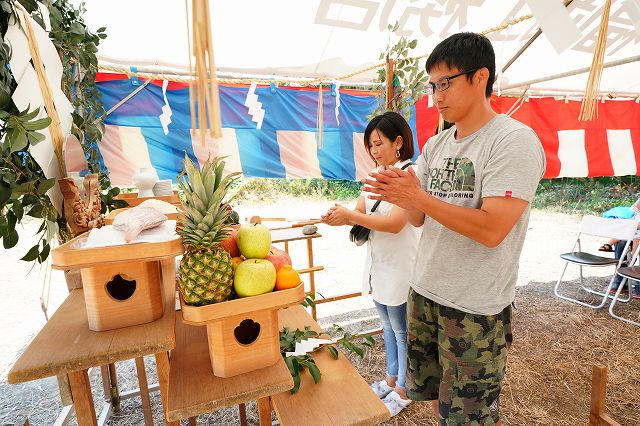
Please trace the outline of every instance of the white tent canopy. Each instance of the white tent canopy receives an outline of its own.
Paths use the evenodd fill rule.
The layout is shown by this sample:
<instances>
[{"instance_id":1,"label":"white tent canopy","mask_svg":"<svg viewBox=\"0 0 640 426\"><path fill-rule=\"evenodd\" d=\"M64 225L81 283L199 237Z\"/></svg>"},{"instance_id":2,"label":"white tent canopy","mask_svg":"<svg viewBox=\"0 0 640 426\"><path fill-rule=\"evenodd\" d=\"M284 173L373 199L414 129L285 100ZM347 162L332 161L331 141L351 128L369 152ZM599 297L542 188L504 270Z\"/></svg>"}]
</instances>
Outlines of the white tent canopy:
<instances>
[{"instance_id":1,"label":"white tent canopy","mask_svg":"<svg viewBox=\"0 0 640 426\"><path fill-rule=\"evenodd\" d=\"M546 3L545 9L558 4L564 11L561 1L517 0L289 0L270 1L250 0L210 1L216 67L220 75L302 77L369 83L375 79L375 70L344 78L353 73L381 62L378 57L389 39L387 25L399 21L401 33L419 41L413 56L428 54L436 44L449 35L461 31L483 32L517 18L533 13L528 4ZM86 0L85 21L93 30L106 25L108 37L99 46L100 64L124 67L137 66L139 70L169 71L184 74L188 71L186 6L184 1L122 0L101 1ZM594 43L597 37L604 0L573 0L566 9L568 22L562 20L562 13L533 10L534 17L489 34L496 52L498 70L502 68L543 25L543 31L501 77L495 89L591 66ZM612 0L605 63L626 59L631 63L604 69L600 92L624 94L635 97L640 95L640 0ZM552 92L556 94L582 92L586 86L587 74L583 74L531 84L530 90L534 93Z\"/></svg>"}]
</instances>

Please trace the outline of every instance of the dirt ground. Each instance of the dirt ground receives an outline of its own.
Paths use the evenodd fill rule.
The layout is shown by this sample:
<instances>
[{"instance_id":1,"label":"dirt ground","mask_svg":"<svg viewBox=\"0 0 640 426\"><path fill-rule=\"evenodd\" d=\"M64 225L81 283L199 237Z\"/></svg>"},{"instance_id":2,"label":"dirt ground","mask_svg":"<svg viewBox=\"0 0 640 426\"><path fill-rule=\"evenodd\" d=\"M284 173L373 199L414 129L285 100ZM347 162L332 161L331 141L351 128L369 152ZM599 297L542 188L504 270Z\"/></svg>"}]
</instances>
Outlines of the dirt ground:
<instances>
[{"instance_id":1,"label":"dirt ground","mask_svg":"<svg viewBox=\"0 0 640 426\"><path fill-rule=\"evenodd\" d=\"M579 217L540 211L533 211L526 243L521 257L518 294L519 310L514 314L515 342L509 353L509 364L500 406L508 425L581 425L587 422L591 366L597 362L609 365L608 413L622 425L640 425L640 370L637 365L640 343L638 328L613 319L603 310L592 310L562 301L553 296L553 287L563 265L557 254L570 249L578 229ZM16 385L8 385L6 375L14 361L46 321L40 306L43 282L50 282L50 291L45 288L44 295L48 297L48 311L50 316L67 295L63 274L55 271L47 277L45 271L19 260L33 243L32 233L38 228L32 223L26 225L21 233L20 248L2 252L0 261L0 425L12 424L21 416L28 416L32 425L53 424L61 407L54 378ZM359 291L365 250L348 242L347 227L333 228L321 225L319 232L324 236L314 241L315 263L326 267L316 277L316 290L326 297ZM379 326L371 300L360 297L318 306L320 325L340 324L352 331L373 329ZM270 205L245 204L238 207L242 220L258 213L264 217L315 218L333 204L315 200L282 199ZM361 360L351 359L367 381L378 379L384 372L384 350L379 336L378 345ZM416 402L387 424L411 425L430 424L432 415L429 405ZM109 425L129 425L142 424L142 412L139 397L123 402L121 412L111 418ZM198 417L198 424L239 424L237 410L232 408ZM118 364L121 389L135 388L134 364L130 361ZM294 267L306 268L306 251L303 243L291 243L291 249ZM603 286L611 270L596 269L588 272L589 281L594 287ZM102 407L99 371L92 379L97 412ZM163 425L158 391L152 394L155 423ZM149 382L156 381L153 357L146 357ZM640 302L635 299L625 311L637 317ZM597 247L603 242L597 239L585 239L582 247ZM250 424L257 424L255 406L248 406ZM567 280L578 278L577 267L567 273Z\"/></svg>"}]
</instances>

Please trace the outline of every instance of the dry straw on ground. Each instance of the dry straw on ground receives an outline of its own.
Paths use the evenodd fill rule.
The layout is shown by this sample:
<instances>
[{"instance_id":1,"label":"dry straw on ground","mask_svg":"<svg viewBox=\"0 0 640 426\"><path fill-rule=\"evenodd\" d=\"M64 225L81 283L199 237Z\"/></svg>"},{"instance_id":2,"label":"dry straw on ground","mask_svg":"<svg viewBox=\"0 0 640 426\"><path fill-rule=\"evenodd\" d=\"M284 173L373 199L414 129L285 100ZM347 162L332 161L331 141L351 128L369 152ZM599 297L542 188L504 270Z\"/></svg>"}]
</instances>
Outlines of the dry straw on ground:
<instances>
[{"instance_id":1,"label":"dry straw on ground","mask_svg":"<svg viewBox=\"0 0 640 426\"><path fill-rule=\"evenodd\" d=\"M608 390L606 402L607 412L622 425L631 426L640 425L640 370L637 365L640 358L640 330L636 327L611 318L605 309L594 310L557 299L552 293L553 283L531 283L517 289L518 310L514 312L514 343L509 352L507 373L501 398L500 408L507 425L586 425L588 420L592 365L599 363L608 366ZM386 425L436 425L429 403L414 403ZM371 382L384 376L384 350L371 351L363 360L352 357L352 361L366 380ZM619 310L632 318L640 313L640 300L634 300L629 306ZM604 287L607 279L593 278L588 280L596 288Z\"/></svg>"},{"instance_id":2,"label":"dry straw on ground","mask_svg":"<svg viewBox=\"0 0 640 426\"><path fill-rule=\"evenodd\" d=\"M640 369L637 364L640 357L640 330L636 327L611 318L604 309L594 310L559 300L553 296L552 287L554 283L532 283L517 290L518 309L514 314L514 327L515 341L509 352L508 370L501 399L501 409L507 425L587 425L592 365L599 363L609 367L607 412L622 425L635 426L640 424ZM39 381L40 385L18 395L15 387L4 383L0 384L0 425L11 424L21 415L28 415L32 425L51 425L60 409L54 381L44 382ZM378 334L376 348L368 352L363 359L351 356L351 360L365 380L371 382L384 376L385 368L384 348ZM321 323L325 327L333 323L342 324L348 331L367 330L378 326L374 310L368 309L323 319ZM436 425L429 404L415 402L386 425ZM137 425L143 423L141 404L139 398L122 402L122 411L111 418L110 425ZM198 425L239 424L238 410L234 407L198 417ZM118 363L119 382L122 390L136 387L134 362ZM155 424L162 424L161 404L158 392L153 392L152 399ZM101 409L101 384L98 372L92 380L97 411ZM628 315L637 317L640 310L640 300L635 300L627 307L620 310ZM255 403L247 404L248 424L258 425ZM150 382L157 381L152 357L146 357L147 373ZM589 278L589 282L596 288L607 284L604 278Z\"/></svg>"}]
</instances>

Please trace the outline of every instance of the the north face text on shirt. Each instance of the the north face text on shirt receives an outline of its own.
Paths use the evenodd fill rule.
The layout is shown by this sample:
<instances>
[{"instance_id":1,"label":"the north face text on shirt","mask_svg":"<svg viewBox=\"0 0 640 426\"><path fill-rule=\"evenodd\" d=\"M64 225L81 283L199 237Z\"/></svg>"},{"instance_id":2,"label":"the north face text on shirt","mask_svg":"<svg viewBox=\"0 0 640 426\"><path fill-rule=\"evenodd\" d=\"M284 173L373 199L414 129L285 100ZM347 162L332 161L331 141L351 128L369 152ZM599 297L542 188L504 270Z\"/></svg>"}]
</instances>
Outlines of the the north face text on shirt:
<instances>
[{"instance_id":1,"label":"the north face text on shirt","mask_svg":"<svg viewBox=\"0 0 640 426\"><path fill-rule=\"evenodd\" d=\"M475 178L475 172L473 163L468 157L456 158L444 157L441 168L428 168L428 191L430 195L440 198L474 198Z\"/></svg>"}]
</instances>

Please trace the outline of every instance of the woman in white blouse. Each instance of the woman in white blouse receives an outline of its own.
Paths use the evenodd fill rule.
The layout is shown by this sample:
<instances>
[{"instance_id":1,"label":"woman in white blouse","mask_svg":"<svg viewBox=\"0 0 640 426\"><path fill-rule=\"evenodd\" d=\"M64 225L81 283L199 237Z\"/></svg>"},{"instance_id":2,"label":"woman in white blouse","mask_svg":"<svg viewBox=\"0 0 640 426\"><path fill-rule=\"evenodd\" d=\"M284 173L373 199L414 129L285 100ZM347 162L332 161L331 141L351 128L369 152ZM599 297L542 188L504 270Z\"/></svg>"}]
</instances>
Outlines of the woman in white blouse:
<instances>
[{"instance_id":1,"label":"woman in white blouse","mask_svg":"<svg viewBox=\"0 0 640 426\"><path fill-rule=\"evenodd\" d=\"M406 349L406 311L409 282L413 273L419 236L418 230L409 224L406 212L402 209L384 201L371 213L375 201L361 195L358 200L355 209L351 210L337 204L321 217L324 223L335 226L359 224L371 229L367 246L367 261L365 267L363 285L363 294L371 293L382 323L386 357L386 378L372 384L372 388L377 395L383 398L393 417L411 402L405 390L407 353ZM410 167L414 151L413 138L410 126L400 114L393 112L387 112L372 119L365 130L364 137L365 148L375 162L379 169L392 166L399 168Z\"/></svg>"}]
</instances>

